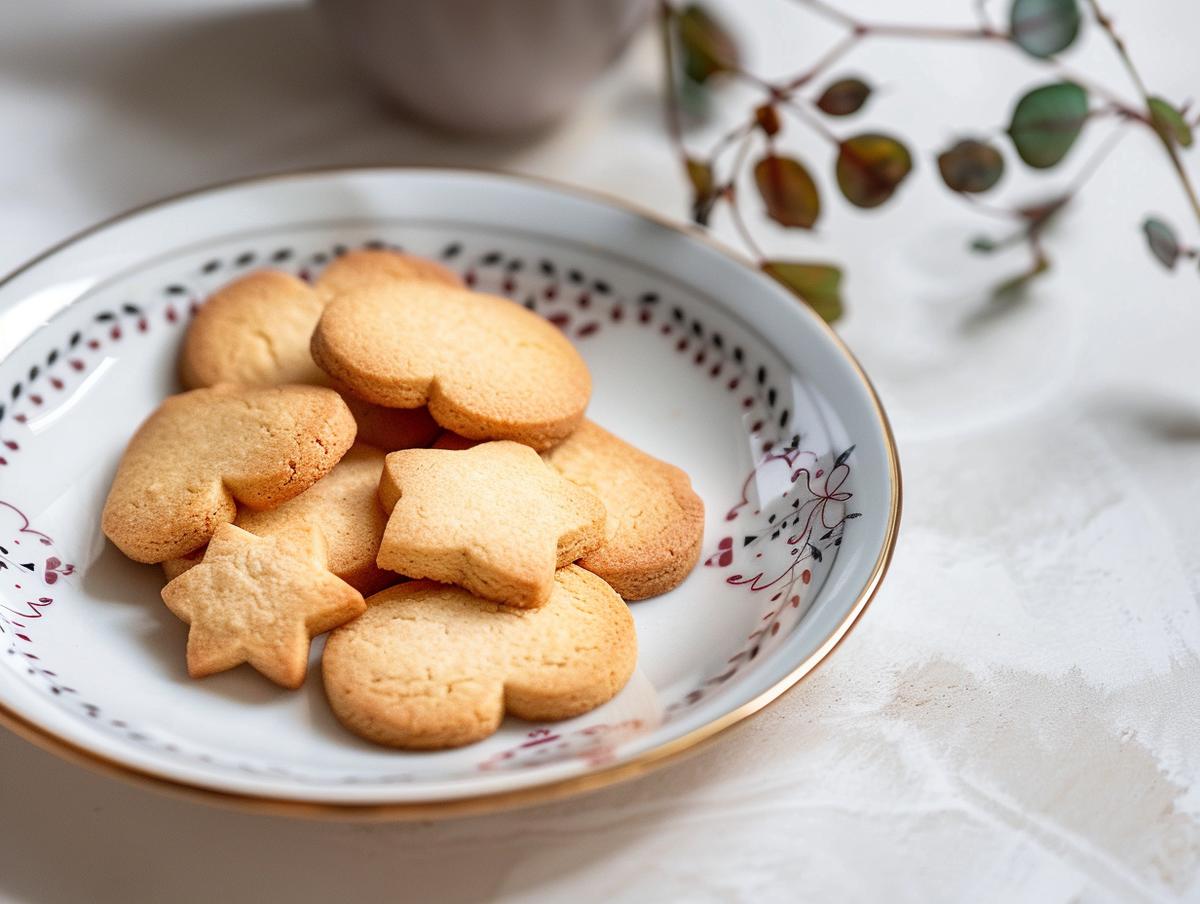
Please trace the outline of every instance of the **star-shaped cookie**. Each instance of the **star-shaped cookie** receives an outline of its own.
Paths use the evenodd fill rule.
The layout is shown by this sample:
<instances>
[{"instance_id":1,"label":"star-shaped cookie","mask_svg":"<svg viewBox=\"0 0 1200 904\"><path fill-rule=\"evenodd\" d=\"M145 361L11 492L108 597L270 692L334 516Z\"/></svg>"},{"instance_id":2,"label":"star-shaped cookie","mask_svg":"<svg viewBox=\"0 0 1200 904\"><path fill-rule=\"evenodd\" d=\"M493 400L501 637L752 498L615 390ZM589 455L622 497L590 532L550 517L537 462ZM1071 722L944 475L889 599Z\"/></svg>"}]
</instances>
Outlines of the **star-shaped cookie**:
<instances>
[{"instance_id":1,"label":"star-shaped cookie","mask_svg":"<svg viewBox=\"0 0 1200 904\"><path fill-rule=\"evenodd\" d=\"M379 498L390 515L377 558L378 566L408 576L459 585L484 598L514 606L535 607L546 603L553 589L555 570L595 550L604 541L605 509L592 493L567 481L551 469L532 448L512 441L487 442L464 451L409 449L387 455Z\"/></svg>"},{"instance_id":2,"label":"star-shaped cookie","mask_svg":"<svg viewBox=\"0 0 1200 904\"><path fill-rule=\"evenodd\" d=\"M327 551L323 534L312 524L269 537L259 537L226 522L216 530L201 562L170 582L162 589L162 598L171 612L190 625L187 648L188 673L196 679L247 663L281 686L297 689L305 679L311 638L353 619L366 611L362 595L327 570Z\"/></svg>"}]
</instances>

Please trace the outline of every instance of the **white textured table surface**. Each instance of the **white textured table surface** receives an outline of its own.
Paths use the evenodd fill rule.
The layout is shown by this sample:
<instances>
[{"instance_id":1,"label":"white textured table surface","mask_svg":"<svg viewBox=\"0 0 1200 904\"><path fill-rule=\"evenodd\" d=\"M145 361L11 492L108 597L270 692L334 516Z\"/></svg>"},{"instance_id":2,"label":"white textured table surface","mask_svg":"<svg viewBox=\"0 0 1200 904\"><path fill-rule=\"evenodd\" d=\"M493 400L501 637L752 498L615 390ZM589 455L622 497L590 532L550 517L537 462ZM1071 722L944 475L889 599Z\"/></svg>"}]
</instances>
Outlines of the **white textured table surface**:
<instances>
[{"instance_id":1,"label":"white textured table surface","mask_svg":"<svg viewBox=\"0 0 1200 904\"><path fill-rule=\"evenodd\" d=\"M1016 85L1045 76L1004 49L877 43L836 70L866 72L883 87L862 123L900 130L924 150L899 202L868 216L830 202L820 235L801 239L764 229L769 247L844 262L851 313L841 330L874 378L893 418L905 473L906 514L893 570L864 620L826 666L766 712L704 753L642 781L556 805L440 824L381 826L306 823L231 813L177 801L79 770L0 732L0 899L17 901L482 900L1008 901L1200 900L1200 355L1200 281L1192 271L1171 277L1147 259L1136 226L1151 209L1196 232L1152 141L1130 135L1051 240L1057 267L1027 302L998 314L984 300L995 269L962 252L966 236L990 227L939 188L928 151L968 128L985 130L1005 120ZM396 121L366 98L324 47L305 7L158 0L24 4L8 0L0 43L0 270L7 270L67 233L140 202L206 182L301 165L370 162L476 164L547 175L610 191L678 216L685 194L659 129L654 45L643 39L559 129L524 141L490 143L433 135ZM1109 0L1153 87L1177 101L1197 90L1200 8L1188 0L1147 4ZM799 69L828 33L785 2L739 3L755 65L768 74ZM966 20L969 2L858 3L847 7L924 20ZM1104 42L1091 34L1073 60L1126 88ZM800 137L818 160L826 151Z\"/></svg>"}]
</instances>

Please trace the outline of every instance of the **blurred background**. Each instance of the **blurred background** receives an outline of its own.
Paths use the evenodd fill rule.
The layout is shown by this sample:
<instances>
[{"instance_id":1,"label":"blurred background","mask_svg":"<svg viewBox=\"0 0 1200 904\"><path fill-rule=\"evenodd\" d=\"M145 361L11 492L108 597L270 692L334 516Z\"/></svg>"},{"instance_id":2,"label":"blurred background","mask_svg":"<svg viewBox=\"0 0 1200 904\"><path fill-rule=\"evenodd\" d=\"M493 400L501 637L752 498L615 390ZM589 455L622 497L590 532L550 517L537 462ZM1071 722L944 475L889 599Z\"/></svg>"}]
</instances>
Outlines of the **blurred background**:
<instances>
[{"instance_id":1,"label":"blurred background","mask_svg":"<svg viewBox=\"0 0 1200 904\"><path fill-rule=\"evenodd\" d=\"M1156 134L1113 111L1092 118L1061 168L1022 167L1005 133L1018 97L1064 73L1003 41L878 35L846 46L801 95L812 100L842 76L870 82L871 99L851 116L785 120L774 147L805 161L823 200L815 229L787 228L769 217L749 169L767 150L767 135L756 133L736 185L746 230L719 204L710 219L715 236L746 251L745 230L766 256L836 264L846 311L837 327L876 382L894 423L905 473L905 523L891 576L869 615L827 666L729 739L653 779L537 810L435 825L317 825L207 810L88 774L0 733L0 899L25 901L274 899L561 900L1200 901L1200 420L1200 276L1188 249L1200 243L1200 225ZM695 197L663 118L663 53L652 2L605 0L327 0L320 4L211 0L5 1L0 44L0 271L7 271L67 234L135 205L207 183L303 167L370 164L477 166L545 176L609 193L686 222ZM1008 0L837 0L817 11L805 0L709 0L748 70L771 82L805 71L846 40L844 17L937 30L1005 27ZM1199 78L1200 3L1104 0L1144 80L1190 124ZM838 198L835 150L824 132L902 135L913 167L887 204L868 211ZM1002 239L1013 223L990 213L1058 197L1082 185L1042 238L1052 266L1023 293L994 296L993 286L1030 265L1026 242L985 255L968 248L978 235ZM765 99L761 84L728 74L711 78L680 114L684 141L697 158ZM936 155L967 135L1003 148L1006 174L984 201L968 204L940 178ZM1060 64L1136 103L1138 90L1084 3L1085 23ZM1183 248L1172 271L1151 256L1142 227L1148 215L1172 224Z\"/></svg>"}]
</instances>

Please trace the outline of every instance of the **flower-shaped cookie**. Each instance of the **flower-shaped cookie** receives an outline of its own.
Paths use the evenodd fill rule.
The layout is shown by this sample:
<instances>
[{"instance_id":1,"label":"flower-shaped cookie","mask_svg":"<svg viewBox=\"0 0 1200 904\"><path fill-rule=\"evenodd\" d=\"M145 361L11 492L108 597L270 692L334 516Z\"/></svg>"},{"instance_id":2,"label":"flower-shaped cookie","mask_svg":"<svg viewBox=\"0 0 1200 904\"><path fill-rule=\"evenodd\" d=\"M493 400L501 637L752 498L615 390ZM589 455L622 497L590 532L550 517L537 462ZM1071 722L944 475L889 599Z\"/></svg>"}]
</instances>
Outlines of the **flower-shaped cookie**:
<instances>
[{"instance_id":1,"label":"flower-shaped cookie","mask_svg":"<svg viewBox=\"0 0 1200 904\"><path fill-rule=\"evenodd\" d=\"M579 565L603 578L627 601L642 599L669 591L683 582L699 559L704 529L704 506L684 471L645 453L587 419L569 438L541 454L545 461L568 480L591 491L606 506L605 543L579 560ZM470 449L478 443L453 433L443 433L434 444L435 449Z\"/></svg>"},{"instance_id":2,"label":"flower-shaped cookie","mask_svg":"<svg viewBox=\"0 0 1200 904\"><path fill-rule=\"evenodd\" d=\"M277 684L289 688L299 688L305 677L311 638L357 617L365 610L362 594L327 570L327 551L321 531L308 525L268 537L258 537L231 524L222 524L214 534L202 562L165 585L161 596L171 612L190 625L187 649L188 672L196 679L248 663Z\"/></svg>"},{"instance_id":3,"label":"flower-shaped cookie","mask_svg":"<svg viewBox=\"0 0 1200 904\"><path fill-rule=\"evenodd\" d=\"M462 586L480 596L513 606L539 607L550 597L556 569L589 553L603 540L604 507L592 494L560 477L530 448L510 441L488 442L465 451L414 449L388 454L380 487L380 500L390 514L377 559L379 566L413 578L426 578Z\"/></svg>"},{"instance_id":4,"label":"flower-shaped cookie","mask_svg":"<svg viewBox=\"0 0 1200 904\"><path fill-rule=\"evenodd\" d=\"M394 586L368 599L365 615L330 634L321 660L325 689L336 716L350 730L376 743L408 749L434 749L458 746L485 738L497 729L506 711L515 717L540 721L570 718L591 710L615 696L631 677L638 656L633 621L626 605L603 580L573 565L558 571L550 600L542 607L526 611L488 603L458 588L422 580Z\"/></svg>"},{"instance_id":5,"label":"flower-shaped cookie","mask_svg":"<svg viewBox=\"0 0 1200 904\"><path fill-rule=\"evenodd\" d=\"M312 356L322 369L366 400L387 407L412 408L425 405L441 426L472 439L512 439L542 450L565 438L579 425L590 396L591 382L587 367L573 346L552 324L508 299L417 281L398 283L368 283L341 295L327 304L312 338Z\"/></svg>"},{"instance_id":6,"label":"flower-shaped cookie","mask_svg":"<svg viewBox=\"0 0 1200 904\"><path fill-rule=\"evenodd\" d=\"M343 399L331 389L307 386L259 388L220 386L171 396L141 425L125 450L104 507L101 521L104 532L130 559L151 563L181 556L206 544L219 525L236 518L236 501L255 509L272 508L302 493L331 470L353 444L356 427Z\"/></svg>"}]
</instances>

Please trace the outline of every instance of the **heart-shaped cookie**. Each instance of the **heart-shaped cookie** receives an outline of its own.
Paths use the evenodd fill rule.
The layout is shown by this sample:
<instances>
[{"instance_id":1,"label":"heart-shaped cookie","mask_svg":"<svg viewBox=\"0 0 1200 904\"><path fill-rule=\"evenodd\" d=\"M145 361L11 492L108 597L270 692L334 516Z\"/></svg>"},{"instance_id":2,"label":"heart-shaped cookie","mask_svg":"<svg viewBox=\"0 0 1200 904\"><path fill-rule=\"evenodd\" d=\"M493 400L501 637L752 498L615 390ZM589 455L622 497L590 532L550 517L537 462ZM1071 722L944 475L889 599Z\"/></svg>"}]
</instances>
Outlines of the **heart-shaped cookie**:
<instances>
[{"instance_id":1,"label":"heart-shaped cookie","mask_svg":"<svg viewBox=\"0 0 1200 904\"><path fill-rule=\"evenodd\" d=\"M434 419L443 427L470 438L515 440L542 450L565 438L579 425L590 396L591 380L586 365L569 341L549 322L508 299L420 281L364 284L337 297L326 306L312 338L312 357L323 370L370 402L389 407L412 408L427 405Z\"/></svg>"},{"instance_id":2,"label":"heart-shaped cookie","mask_svg":"<svg viewBox=\"0 0 1200 904\"><path fill-rule=\"evenodd\" d=\"M260 511L244 507L239 508L234 524L258 536L270 536L308 525L319 527L327 543L329 570L364 594L374 593L398 581L397 575L378 568L376 557L387 519L377 496L385 455L374 447L356 443L327 475L298 496L272 509ZM183 557L162 562L167 578L172 579L200 562L205 554L202 549Z\"/></svg>"},{"instance_id":3,"label":"heart-shaped cookie","mask_svg":"<svg viewBox=\"0 0 1200 904\"><path fill-rule=\"evenodd\" d=\"M237 501L256 510L276 506L302 493L334 467L354 442L356 425L343 399L331 389L307 386L257 388L222 385L169 397L140 427L125 450L104 507L101 524L105 534L132 560L151 563L184 555L207 543L219 525L234 520Z\"/></svg>"},{"instance_id":4,"label":"heart-shaped cookie","mask_svg":"<svg viewBox=\"0 0 1200 904\"><path fill-rule=\"evenodd\" d=\"M459 588L420 580L392 587L368 599L366 614L330 634L322 658L325 690L336 716L348 729L375 743L410 749L436 749L460 746L485 738L497 729L505 713L528 720L557 720L580 715L612 699L628 681L636 665L637 645L632 617L623 601L603 580L573 565L559 570L550 600L539 609L523 610L491 604Z\"/></svg>"}]
</instances>

